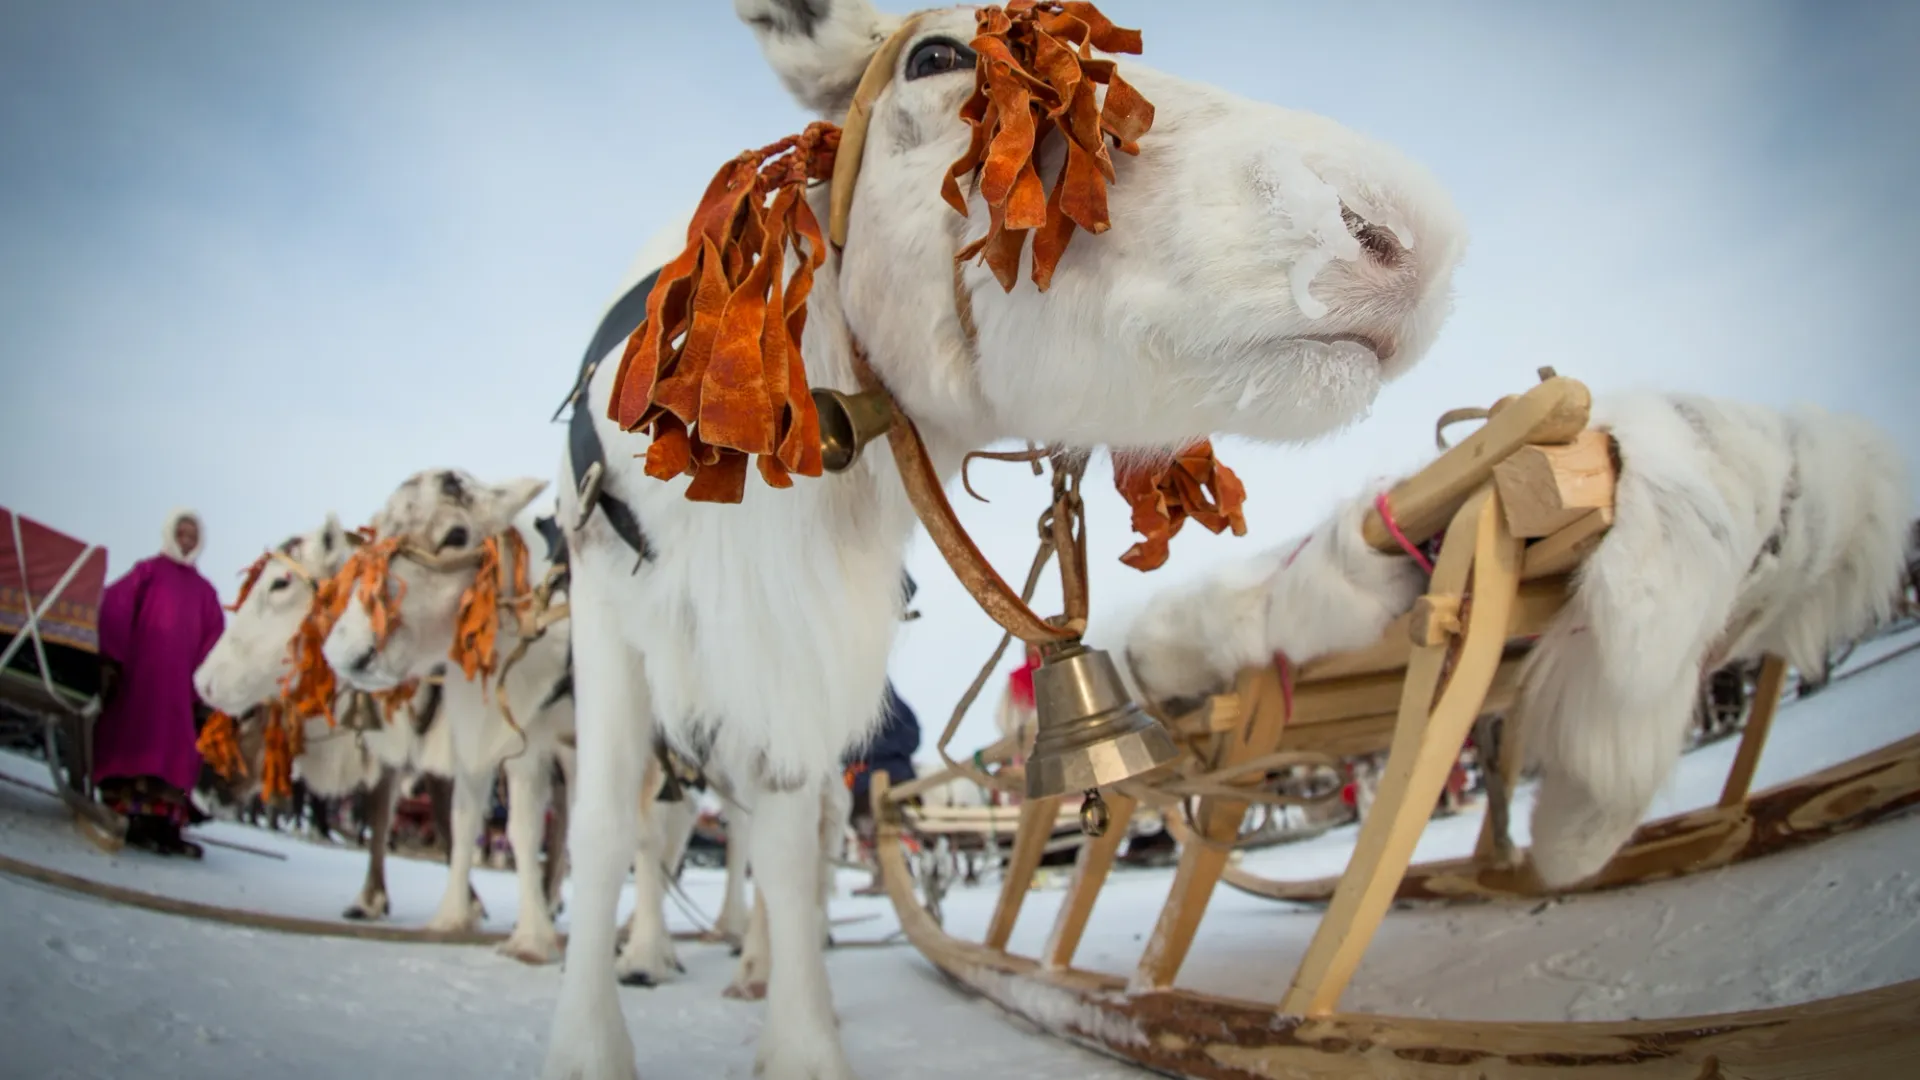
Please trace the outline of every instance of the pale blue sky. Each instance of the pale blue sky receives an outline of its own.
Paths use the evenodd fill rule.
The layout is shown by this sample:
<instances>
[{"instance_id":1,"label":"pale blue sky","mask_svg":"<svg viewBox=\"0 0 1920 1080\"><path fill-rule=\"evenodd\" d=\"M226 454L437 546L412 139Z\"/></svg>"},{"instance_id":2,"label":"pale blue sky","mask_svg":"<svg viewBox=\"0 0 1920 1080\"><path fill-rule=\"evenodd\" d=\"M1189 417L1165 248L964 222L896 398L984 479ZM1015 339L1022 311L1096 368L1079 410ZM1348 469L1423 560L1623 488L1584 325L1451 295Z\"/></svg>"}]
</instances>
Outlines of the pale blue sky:
<instances>
[{"instance_id":1,"label":"pale blue sky","mask_svg":"<svg viewBox=\"0 0 1920 1080\"><path fill-rule=\"evenodd\" d=\"M203 569L230 596L236 571L262 548L334 511L363 522L401 478L419 468L453 464L488 478L554 474L563 430L548 424L604 304L639 245L693 200L721 160L800 128L806 119L781 91L728 3L247 2L0 2L0 503L110 547L114 574L155 549L161 517L177 503L202 510L210 538ZM1098 483L1092 509L1096 617L1229 556L1277 543L1370 475L1419 462L1438 412L1525 387L1543 363L1605 390L1648 385L1855 410L1891 428L1920 470L1920 361L1911 339L1920 243L1920 5L1881 2L1211 3L1194 19L1175 4L1114 0L1103 9L1145 33L1147 63L1268 101L1316 111L1403 147L1442 177L1473 227L1455 315L1434 352L1350 432L1308 448L1222 448L1249 485L1249 539L1182 534L1167 569L1142 577L1114 561L1129 542L1123 507ZM905 630L893 670L931 739L996 636L923 543L911 559L926 617ZM1016 469L985 469L976 483L996 504L959 503L969 525L1010 576L1024 566L1043 489ZM970 747L990 738L989 694L958 743Z\"/></svg>"}]
</instances>

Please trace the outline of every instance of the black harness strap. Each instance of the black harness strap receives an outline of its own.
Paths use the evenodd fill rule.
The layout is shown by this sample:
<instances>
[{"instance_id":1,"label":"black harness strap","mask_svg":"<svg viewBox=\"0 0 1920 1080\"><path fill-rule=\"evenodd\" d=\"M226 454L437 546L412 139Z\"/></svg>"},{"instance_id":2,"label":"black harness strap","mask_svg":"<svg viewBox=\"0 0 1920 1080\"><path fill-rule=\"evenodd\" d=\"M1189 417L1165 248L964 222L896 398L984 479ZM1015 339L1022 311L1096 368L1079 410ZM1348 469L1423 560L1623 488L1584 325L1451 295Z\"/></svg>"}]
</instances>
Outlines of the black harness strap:
<instances>
[{"instance_id":1,"label":"black harness strap","mask_svg":"<svg viewBox=\"0 0 1920 1080\"><path fill-rule=\"evenodd\" d=\"M425 701L413 717L414 730L417 737L424 737L438 719L442 701L443 692L441 682L429 683Z\"/></svg>"},{"instance_id":2,"label":"black harness strap","mask_svg":"<svg viewBox=\"0 0 1920 1080\"><path fill-rule=\"evenodd\" d=\"M585 407L588 389L599 360L621 342L629 339L645 319L647 300L658 277L657 270L636 284L609 309L586 351L572 393L553 418L572 405L569 422L569 445L573 482L581 501L579 521L583 522L596 506L603 511L616 534L637 554L641 563L653 560L655 552L631 507L595 482L589 492L589 472L597 465L602 476L606 469L605 450L599 438L591 409Z\"/></svg>"},{"instance_id":3,"label":"black harness strap","mask_svg":"<svg viewBox=\"0 0 1920 1080\"><path fill-rule=\"evenodd\" d=\"M570 551L566 539L565 531L555 516L540 516L535 519L535 528L546 542L548 563L555 569L551 579L551 593L567 592L570 585ZM563 673L550 690L539 707L544 709L572 696L574 686L572 649L570 644Z\"/></svg>"}]
</instances>

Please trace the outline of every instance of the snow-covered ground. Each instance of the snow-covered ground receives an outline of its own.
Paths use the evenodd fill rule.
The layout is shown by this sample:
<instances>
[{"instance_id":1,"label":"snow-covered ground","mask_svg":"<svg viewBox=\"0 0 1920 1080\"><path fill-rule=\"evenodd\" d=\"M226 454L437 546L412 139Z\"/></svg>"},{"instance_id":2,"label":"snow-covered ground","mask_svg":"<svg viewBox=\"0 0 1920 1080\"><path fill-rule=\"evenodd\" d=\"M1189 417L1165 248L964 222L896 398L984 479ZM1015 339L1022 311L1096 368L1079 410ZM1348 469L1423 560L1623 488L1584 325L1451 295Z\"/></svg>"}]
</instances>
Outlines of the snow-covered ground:
<instances>
[{"instance_id":1,"label":"snow-covered ground","mask_svg":"<svg viewBox=\"0 0 1920 1080\"><path fill-rule=\"evenodd\" d=\"M0 1077L529 1076L538 1071L559 968L530 969L481 947L395 944L258 932L113 906L0 876ZM1407 1015L1551 1020L1670 1016L1799 1001L1920 977L1920 816L1912 815L1796 852L1685 879L1561 901L1415 909L1392 913L1343 1002L1347 1009ZM1142 1074L1037 1034L949 986L908 945L835 949L828 959L851 1060L861 1075L1122 1077ZM109 858L81 841L52 799L0 783L0 853L85 877L223 905L332 919L358 889L365 856L233 824L209 824L199 835L283 854L284 860L213 845L199 864L129 852ZM723 947L682 944L688 975L664 988L621 990L643 1071L649 1077L749 1077L763 1007L721 998L734 962ZM1819 769L1920 730L1920 650L1838 680L1818 696L1782 707L1755 788ZM1219 890L1180 985L1268 1001L1280 995L1319 918L1317 911ZM1166 895L1171 871L1116 871L1102 895L1077 962L1094 970L1129 973ZM1245 864L1268 876L1309 877L1339 872L1353 847L1354 829L1342 827L1309 841L1252 853ZM1689 754L1653 814L1664 815L1714 801L1736 745L1731 739ZM394 858L387 869L397 925L421 925L439 900L444 866ZM844 874L833 907L843 941L882 941L896 928L886 901L849 895L864 875ZM998 890L993 880L948 895L947 925L963 937L982 933ZM1469 853L1480 822L1472 812L1433 823L1417 855L1425 860ZM1061 896L1056 883L1031 892L1011 947L1038 952ZM670 908L670 925L684 931L718 908L720 873L689 868L682 881L693 912ZM475 876L494 930L510 926L515 892L510 875L482 869ZM1915 629L1862 645L1846 666L1856 670L1920 639ZM42 763L0 754L0 773L45 785ZM1524 840L1530 791L1517 796L1516 839Z\"/></svg>"}]
</instances>

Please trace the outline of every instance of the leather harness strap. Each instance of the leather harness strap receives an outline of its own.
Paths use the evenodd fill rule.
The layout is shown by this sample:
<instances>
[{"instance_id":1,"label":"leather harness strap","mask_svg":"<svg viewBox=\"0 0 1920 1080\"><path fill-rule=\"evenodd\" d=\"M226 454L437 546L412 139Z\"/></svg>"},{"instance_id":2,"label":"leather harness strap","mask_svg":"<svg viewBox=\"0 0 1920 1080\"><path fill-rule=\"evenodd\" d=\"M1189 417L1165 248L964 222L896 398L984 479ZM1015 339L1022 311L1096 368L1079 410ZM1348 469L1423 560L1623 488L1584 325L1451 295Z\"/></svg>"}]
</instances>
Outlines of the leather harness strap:
<instances>
[{"instance_id":1,"label":"leather harness strap","mask_svg":"<svg viewBox=\"0 0 1920 1080\"><path fill-rule=\"evenodd\" d=\"M655 553L637 517L628 504L603 488L607 468L604 447L598 435L594 415L588 401L590 384L599 361L613 349L627 341L646 319L647 300L660 273L657 269L639 281L609 308L586 350L572 393L555 415L571 406L568 443L573 481L579 501L578 514L572 526L577 531L596 507L604 512L613 531L636 553L635 573L641 565L654 559Z\"/></svg>"}]
</instances>

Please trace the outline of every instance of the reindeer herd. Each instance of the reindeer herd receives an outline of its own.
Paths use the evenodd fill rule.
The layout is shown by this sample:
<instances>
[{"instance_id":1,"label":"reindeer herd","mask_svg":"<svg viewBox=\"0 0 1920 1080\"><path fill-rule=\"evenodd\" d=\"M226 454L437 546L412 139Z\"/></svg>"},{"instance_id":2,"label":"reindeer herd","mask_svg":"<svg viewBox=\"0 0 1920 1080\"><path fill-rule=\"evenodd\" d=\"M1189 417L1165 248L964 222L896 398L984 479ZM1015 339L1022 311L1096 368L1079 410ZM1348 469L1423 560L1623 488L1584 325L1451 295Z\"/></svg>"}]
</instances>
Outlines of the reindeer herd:
<instances>
[{"instance_id":1,"label":"reindeer herd","mask_svg":"<svg viewBox=\"0 0 1920 1080\"><path fill-rule=\"evenodd\" d=\"M452 779L449 883L429 929L471 930L483 917L469 879L487 791L504 771L518 888L515 926L500 951L533 965L561 958L554 920L562 873L571 880L565 960L543 1074L550 1080L627 1080L638 1073L616 986L666 982L681 970L662 905L694 816L664 776L662 746L699 767L729 798L728 890L718 929L743 946L730 993L767 1001L758 1065L771 1080L850 1078L825 967L825 893L846 813L839 760L876 726L898 621L904 558L918 519L891 456L871 452L837 473L754 483L732 502L690 498L686 475L661 479L645 444L615 421L629 324L588 355L552 505L535 508L549 481L427 469L403 480L364 531L333 518L277 546L195 679L203 699L242 722L240 755L262 773L266 727L310 631L334 683L329 706L299 716L299 775L319 794L374 791L370 871L348 914L385 916L384 828L398 790L421 774ZM956 254L1010 212L973 189L941 196L951 166L971 152L967 104L980 70L1006 62L971 45L989 16L968 7L889 16L862 0L734 0L778 80L808 112L838 123L866 85L864 154L852 202L834 209L826 183L803 190L804 220L839 222L832 253L809 249L811 288L788 294L788 325L803 324L806 383L853 393L878 381L913 424L943 482L970 452L1007 438L1156 459L1216 433L1295 444L1349 425L1433 344L1447 315L1466 230L1451 200L1424 167L1336 123L1123 62L1128 91L1151 101L1151 132L1110 162L1104 227L1061 252L1043 289ZM1295 657L1363 644L1411 598L1412 579L1351 550L1323 545L1299 566L1344 590L1333 602L1266 565L1199 598L1201 609L1264 612L1276 590L1294 589ZM1565 745L1535 838L1568 838L1567 874L1615 837L1649 782L1591 764L1637 759L1577 728L1547 734ZM1147 613L1128 650L1154 693L1203 692L1267 636L1171 609ZM1633 576L1672 553L1675 536L1715 538L1719 523L1695 516L1649 523L1593 580L1624 610L1638 594ZM1764 478L1791 503L1841 468L1822 442L1807 456L1723 453L1707 469L1815 470ZM1750 448L1780 434L1761 421L1696 424L1634 412L1654 453L1694 434ZM1733 642L1703 628L1676 629L1655 696L1705 653L1742 656L1765 627ZM686 217L645 249L621 293L640 302L690 235ZM1569 721L1609 705L1640 706L1574 668L1555 674L1548 692L1592 697ZM1828 558L1847 538L1821 533L1821 517L1768 558ZM1883 492L1841 484L1838 516L1878 513ZM565 858L539 859L548 806L566 819ZM1630 632L1601 608L1590 648L1623 648ZM1748 504L1740 527L1764 535L1782 499ZM391 705L370 723L341 721L369 693ZM1098 18L1086 4L1040 4L1056 18ZM624 928L615 909L630 873L637 901ZM1659 775L1669 738L1625 732L1658 744L1646 768ZM1859 614L1850 592L1833 600L1832 623ZM1036 168L1050 176L1081 167L1041 153ZM1653 645L1641 642L1608 664L1642 662ZM1726 593L1725 574L1678 584ZM325 596L346 597L317 627L313 614ZM1675 575L1719 556L1675 561ZM1690 477L1649 472L1652 487Z\"/></svg>"}]
</instances>

